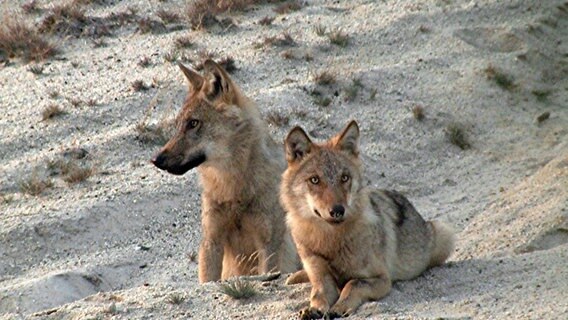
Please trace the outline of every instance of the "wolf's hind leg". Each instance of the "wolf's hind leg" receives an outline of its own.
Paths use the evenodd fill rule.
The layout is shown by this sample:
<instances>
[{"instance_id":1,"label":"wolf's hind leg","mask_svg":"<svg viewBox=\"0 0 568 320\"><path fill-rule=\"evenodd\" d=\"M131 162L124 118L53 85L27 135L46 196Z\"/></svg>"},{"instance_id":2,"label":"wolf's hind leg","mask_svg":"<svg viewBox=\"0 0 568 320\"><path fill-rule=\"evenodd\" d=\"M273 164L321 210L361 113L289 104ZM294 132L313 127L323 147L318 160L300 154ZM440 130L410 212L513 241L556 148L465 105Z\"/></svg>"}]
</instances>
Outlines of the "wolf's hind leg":
<instances>
[{"instance_id":1,"label":"wolf's hind leg","mask_svg":"<svg viewBox=\"0 0 568 320\"><path fill-rule=\"evenodd\" d=\"M390 292L392 285L391 281L388 277L382 276L381 277L361 279L353 279L347 282L347 283L342 290L340 297L336 304L331 308L330 313L342 316L347 316L353 313L364 302L372 300L377 300L385 296Z\"/></svg>"},{"instance_id":2,"label":"wolf's hind leg","mask_svg":"<svg viewBox=\"0 0 568 320\"><path fill-rule=\"evenodd\" d=\"M309 282L309 278L305 270L299 270L288 277L286 281L286 285L292 285L296 284Z\"/></svg>"}]
</instances>

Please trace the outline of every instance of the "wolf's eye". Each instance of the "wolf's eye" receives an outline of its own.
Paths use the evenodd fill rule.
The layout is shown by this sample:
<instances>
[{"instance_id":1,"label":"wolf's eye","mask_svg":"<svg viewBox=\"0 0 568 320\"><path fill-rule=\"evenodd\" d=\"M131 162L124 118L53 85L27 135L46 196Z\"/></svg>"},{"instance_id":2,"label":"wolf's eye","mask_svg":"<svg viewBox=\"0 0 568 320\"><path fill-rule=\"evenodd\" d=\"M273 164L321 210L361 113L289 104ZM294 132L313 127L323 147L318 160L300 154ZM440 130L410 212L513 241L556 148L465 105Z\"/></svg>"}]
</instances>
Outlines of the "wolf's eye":
<instances>
[{"instance_id":1,"label":"wolf's eye","mask_svg":"<svg viewBox=\"0 0 568 320\"><path fill-rule=\"evenodd\" d=\"M315 176L314 176L309 179L312 184L316 185L320 182L319 177Z\"/></svg>"},{"instance_id":2,"label":"wolf's eye","mask_svg":"<svg viewBox=\"0 0 568 320\"><path fill-rule=\"evenodd\" d=\"M189 122L189 127L192 128L196 128L199 124L199 120L195 119L191 119Z\"/></svg>"},{"instance_id":3,"label":"wolf's eye","mask_svg":"<svg viewBox=\"0 0 568 320\"><path fill-rule=\"evenodd\" d=\"M349 181L350 180L350 176L346 174L343 174L341 177L341 181L344 183Z\"/></svg>"}]
</instances>

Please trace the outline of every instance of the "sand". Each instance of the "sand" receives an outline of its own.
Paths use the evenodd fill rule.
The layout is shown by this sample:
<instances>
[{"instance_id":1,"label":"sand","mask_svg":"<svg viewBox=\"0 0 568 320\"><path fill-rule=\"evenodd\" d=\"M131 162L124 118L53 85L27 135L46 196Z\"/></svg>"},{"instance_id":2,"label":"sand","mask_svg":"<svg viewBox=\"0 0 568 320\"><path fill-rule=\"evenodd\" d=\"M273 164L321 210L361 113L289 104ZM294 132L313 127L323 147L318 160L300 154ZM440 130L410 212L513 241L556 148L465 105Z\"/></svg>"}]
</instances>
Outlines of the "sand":
<instances>
[{"instance_id":1,"label":"sand","mask_svg":"<svg viewBox=\"0 0 568 320\"><path fill-rule=\"evenodd\" d=\"M194 170L179 178L158 170L148 162L161 143L142 142L136 129L141 120L153 126L178 112L187 88L182 73L163 56L173 49L175 39L189 34L195 46L181 50L190 58L207 49L218 57L233 56L238 69L231 76L257 104L263 116L273 119L275 114L290 119L270 124L272 136L279 141L298 123L317 139L325 139L356 118L362 128L362 153L369 185L403 191L426 219L440 219L452 225L457 233L457 250L446 265L428 271L414 280L396 283L391 293L381 301L365 303L351 319L567 319L568 311L568 2L560 1L357 0L353 1L306 1L300 10L284 14L274 13L275 5L256 5L245 11L220 15L233 20L234 25L193 32L185 23L173 24L161 33L142 33L135 22L127 23L103 39L107 46L97 46L86 36L55 37L62 53L42 63L44 72L38 76L29 71L30 64L14 59L0 67L0 319L291 319L308 304L310 285L284 286L285 275L272 282L255 281L259 295L238 302L220 292L218 283L198 284L195 257L201 235L199 181ZM135 5L139 16L154 16L159 8L182 10L184 1L95 2L86 6L88 16L102 17ZM70 184L48 164L50 160L80 157L67 151L81 148L88 154L75 162L96 170L86 181ZM20 184L34 175L51 179L53 185L36 196L23 193ZM317 36L315 25L348 34L346 47L331 44L326 36ZM287 31L296 43L293 47L261 46L266 36L278 36ZM449 141L448 128L457 125L465 134L471 147L464 150ZM49 103L61 106L67 114L43 122L41 112ZM336 82L330 86L315 85L313 77L324 69L336 75ZM18 8L23 2L10 0L0 5L3 14ZM135 92L131 84L138 79L154 85L145 91ZM318 105L316 92L331 99L328 106ZM264 16L276 17L270 27L258 24ZM505 75L512 82L499 85L494 72ZM422 106L425 119L415 119L412 110ZM148 68L137 65L143 56L151 59ZM42 13L23 16L31 21L39 21ZM49 8L47 1L38 1L39 8Z\"/></svg>"}]
</instances>

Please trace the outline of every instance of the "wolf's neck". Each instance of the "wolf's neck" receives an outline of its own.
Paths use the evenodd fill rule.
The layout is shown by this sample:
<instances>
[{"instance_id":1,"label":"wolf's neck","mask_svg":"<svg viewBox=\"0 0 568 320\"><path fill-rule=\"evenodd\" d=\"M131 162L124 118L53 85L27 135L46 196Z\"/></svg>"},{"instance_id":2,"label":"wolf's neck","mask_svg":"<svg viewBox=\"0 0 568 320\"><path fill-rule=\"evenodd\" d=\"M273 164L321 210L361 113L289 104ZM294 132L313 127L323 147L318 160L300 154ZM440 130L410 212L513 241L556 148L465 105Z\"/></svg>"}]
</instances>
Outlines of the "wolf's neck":
<instances>
[{"instance_id":1,"label":"wolf's neck","mask_svg":"<svg viewBox=\"0 0 568 320\"><path fill-rule=\"evenodd\" d=\"M269 167L274 166L275 159L271 159L271 139L267 133L260 131L255 133L255 138L243 143L238 149L230 160L223 163L216 163L204 166L199 168L203 190L203 195L214 201L220 202L233 201L247 201L251 200L265 188L277 183L273 182L274 177L269 176L275 169ZM281 172L277 172L277 179L279 179Z\"/></svg>"}]
</instances>

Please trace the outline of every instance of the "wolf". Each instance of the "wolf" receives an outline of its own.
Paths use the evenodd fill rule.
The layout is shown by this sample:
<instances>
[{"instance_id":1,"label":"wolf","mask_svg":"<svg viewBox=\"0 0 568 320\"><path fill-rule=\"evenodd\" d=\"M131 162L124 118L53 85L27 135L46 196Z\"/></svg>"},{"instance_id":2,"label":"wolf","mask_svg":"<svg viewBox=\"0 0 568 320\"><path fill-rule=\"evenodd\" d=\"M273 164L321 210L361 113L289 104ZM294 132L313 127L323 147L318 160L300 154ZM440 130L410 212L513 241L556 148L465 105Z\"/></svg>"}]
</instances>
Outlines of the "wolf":
<instances>
[{"instance_id":1,"label":"wolf","mask_svg":"<svg viewBox=\"0 0 568 320\"><path fill-rule=\"evenodd\" d=\"M302 128L296 127L290 131L285 140L285 149L288 166L282 177L281 190L281 202L288 212L287 220L305 271L299 271L288 279L288 285L308 279L312 286L309 307L301 312L301 319L309 319L324 317L342 317L353 313L363 302L381 299L391 291L392 281L413 279L430 267L441 265L452 253L454 246L454 234L448 226L438 221L425 221L405 196L396 191L375 189L363 185L363 169L359 154L359 128L357 122L352 121L336 136L322 143L313 143Z\"/></svg>"},{"instance_id":2,"label":"wolf","mask_svg":"<svg viewBox=\"0 0 568 320\"><path fill-rule=\"evenodd\" d=\"M245 96L223 68L213 60L209 59L204 62L204 75L178 64L189 83L189 91L176 119L176 133L150 161L157 167L175 175L182 175L193 168L197 168L202 186L202 206L201 210L203 234L198 257L198 274L200 283L225 279L235 276L260 274L277 271L287 273L297 270L300 264L295 248L285 222L285 213L279 202L278 193L281 175L286 166L282 146L277 145L270 136L255 104Z\"/></svg>"}]
</instances>

